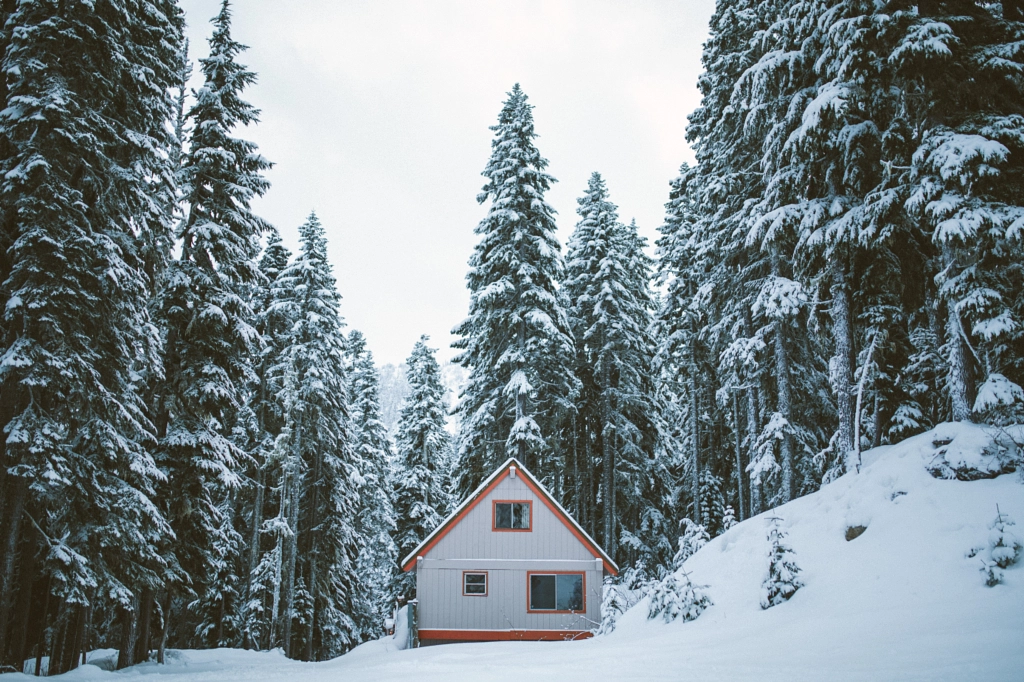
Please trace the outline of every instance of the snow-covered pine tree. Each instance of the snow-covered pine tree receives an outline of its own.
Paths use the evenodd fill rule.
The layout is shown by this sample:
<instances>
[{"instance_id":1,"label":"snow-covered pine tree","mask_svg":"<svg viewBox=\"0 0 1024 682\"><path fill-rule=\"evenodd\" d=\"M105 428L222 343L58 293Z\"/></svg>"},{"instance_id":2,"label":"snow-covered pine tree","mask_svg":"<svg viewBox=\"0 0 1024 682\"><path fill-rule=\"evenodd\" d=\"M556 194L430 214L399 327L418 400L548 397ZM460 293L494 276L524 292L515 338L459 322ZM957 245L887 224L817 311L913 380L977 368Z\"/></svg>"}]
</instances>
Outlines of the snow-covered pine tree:
<instances>
[{"instance_id":1,"label":"snow-covered pine tree","mask_svg":"<svg viewBox=\"0 0 1024 682\"><path fill-rule=\"evenodd\" d=\"M398 551L393 538L396 529L391 470L394 453L386 428L380 418L378 370L362 334L354 329L348 337L348 353L353 445L361 480L359 491L359 511L357 515L357 530L364 542L357 563L357 569L365 589L370 593L361 602L368 608L357 620L364 638L372 639L382 634L384 618L390 615L393 606L392 589L398 558Z\"/></svg>"},{"instance_id":2,"label":"snow-covered pine tree","mask_svg":"<svg viewBox=\"0 0 1024 682\"><path fill-rule=\"evenodd\" d=\"M637 530L646 507L662 502L655 495L645 498L656 486L650 478L657 464L652 461L658 432L652 418L654 410L652 366L655 345L651 335L653 303L649 289L651 265L634 224L627 227L618 221L617 208L609 199L606 185L599 173L592 174L585 194L578 199L580 220L569 242L564 288L566 298L570 303L569 318L576 341L578 378L585 398L578 402L576 421L584 429L575 437L598 448L597 457L584 456L585 465L600 470L601 489L600 504L603 547L614 556L618 556L619 538L624 529ZM573 505L597 507L596 500L572 500ZM573 481L565 483L567 490L580 489Z\"/></svg>"},{"instance_id":3,"label":"snow-covered pine tree","mask_svg":"<svg viewBox=\"0 0 1024 682\"><path fill-rule=\"evenodd\" d=\"M326 236L314 212L299 229L301 248L293 261L279 275L274 286L272 310L294 321L281 354L280 370L285 379L279 396L284 409L284 426L277 445L285 455L285 478L280 495L290 497L290 539L286 553L287 573L284 577L282 643L286 656L308 660L322 660L339 655L358 643L360 635L349 614L358 610L356 604L365 597L355 565L363 542L357 533L355 516L358 509L357 460L353 451L340 305L340 298L328 259ZM300 577L307 593L311 611L307 621L298 610L298 581Z\"/></svg>"},{"instance_id":4,"label":"snow-covered pine tree","mask_svg":"<svg viewBox=\"0 0 1024 682\"><path fill-rule=\"evenodd\" d=\"M1017 48L1024 33L1015 4L1003 3L930 3L915 14L901 13L892 19L889 34L897 37L889 61L896 87L914 87L919 94L905 104L903 121L910 153L903 156L901 168L910 168L900 175L906 211L919 225L934 248L938 302L945 308L944 322L938 325L943 333L947 391L953 420L968 420L978 381L996 371L1021 384L1021 273L1011 263L1024 223L1024 204L1018 191L1022 160L1024 88L1014 73L1024 66L1024 54Z\"/></svg>"},{"instance_id":5,"label":"snow-covered pine tree","mask_svg":"<svg viewBox=\"0 0 1024 682\"><path fill-rule=\"evenodd\" d=\"M542 478L555 472L553 442L576 389L572 368L573 347L566 316L555 288L563 270L552 209L543 198L554 179L544 171L548 164L536 148L532 106L517 83L505 102L496 125L491 157L483 173L488 181L478 197L480 204L490 200L489 212L474 231L481 237L471 257L467 283L471 293L469 317L453 330L462 337L452 345L462 351L455 360L471 371L458 408L460 419L459 458L460 492L467 493L507 457L515 456Z\"/></svg>"},{"instance_id":6,"label":"snow-covered pine tree","mask_svg":"<svg viewBox=\"0 0 1024 682\"><path fill-rule=\"evenodd\" d=\"M652 585L649 596L648 620L661 616L666 623L681 619L685 622L695 620L713 603L707 593L708 585L694 585L687 571L680 569L670 573Z\"/></svg>"},{"instance_id":7,"label":"snow-covered pine tree","mask_svg":"<svg viewBox=\"0 0 1024 682\"><path fill-rule=\"evenodd\" d=\"M146 247L167 232L174 182L169 165L171 102L167 94L172 85L182 30L181 12L172 1L154 0L143 13L123 4L7 3L2 7L3 113L0 117L0 212L4 217L0 235L0 353L4 358L0 372L0 498L0 664L22 663L27 646L39 643L26 638L29 591L38 578L45 577L53 616L52 675L77 666L88 609L102 605L120 623L134 623L137 596L160 582L168 566L157 545L169 527L153 503L154 488L161 475L146 447L154 437L141 392L148 373L158 367L158 339L146 308L163 254L150 254ZM39 528L25 528L24 510L31 509Z\"/></svg>"},{"instance_id":8,"label":"snow-covered pine tree","mask_svg":"<svg viewBox=\"0 0 1024 682\"><path fill-rule=\"evenodd\" d=\"M246 492L242 524L246 528L247 554L243 612L240 616L242 643L244 647L266 648L273 620L268 618L267 608L273 606L275 582L267 576L279 576L280 540L281 525L273 522L264 529L264 519L280 511L280 504L275 505L273 481L280 477L280 462L275 456L275 443L283 427L284 415L279 396L283 386L281 359L293 321L288 317L287 310L274 305L274 286L280 274L287 267L291 254L283 244L278 231L271 226L259 266L263 280L253 288L251 303L262 345L255 368L255 380L249 388L246 409L250 416L249 452ZM277 560L263 556L263 552L273 555ZM269 544L263 540L265 536L270 538Z\"/></svg>"},{"instance_id":9,"label":"snow-covered pine tree","mask_svg":"<svg viewBox=\"0 0 1024 682\"><path fill-rule=\"evenodd\" d=\"M269 187L261 172L270 167L253 143L231 136L234 128L256 122L259 111L240 98L242 90L255 81L256 76L235 60L244 47L232 39L229 3L225 0L213 22L209 56L200 60L204 82L188 115L194 129L180 172L183 201L188 211L179 228L180 257L172 263L158 304L166 333L165 353L166 387L156 419L160 437L160 462L168 480L161 497L175 533L175 555L188 580L178 586L181 591L204 595L191 615L177 614L185 622L214 622L202 644L218 644L234 637L224 631L225 619L241 605L226 602L227 586L214 568L221 560L220 551L231 545L223 517L224 503L240 483L240 460L245 456L232 437L241 401L240 388L253 380L253 355L258 335L251 323L253 316L246 289L261 280L257 262L260 235L269 226L249 210L251 201ZM191 643L189 633L178 630ZM220 598L218 584L225 589Z\"/></svg>"},{"instance_id":10,"label":"snow-covered pine tree","mask_svg":"<svg viewBox=\"0 0 1024 682\"><path fill-rule=\"evenodd\" d=\"M1017 562L1019 558L1024 545L1010 528L1016 524L1009 515L1001 511L997 504L997 516L990 526L990 532L988 540L990 558L994 564L1001 569L1005 569Z\"/></svg>"},{"instance_id":11,"label":"snow-covered pine tree","mask_svg":"<svg viewBox=\"0 0 1024 682\"><path fill-rule=\"evenodd\" d=\"M681 522L682 533L678 540L678 549L673 558L672 566L675 570L681 568L686 560L702 548L711 540L705 527L692 521L685 517Z\"/></svg>"},{"instance_id":12,"label":"snow-covered pine tree","mask_svg":"<svg viewBox=\"0 0 1024 682\"><path fill-rule=\"evenodd\" d=\"M434 350L427 345L429 338L425 334L417 342L407 362L407 376L411 391L403 406L396 436L397 455L394 476L394 509L396 522L395 541L400 559L409 554L441 521L450 503L449 492L442 486L447 476L441 465L449 460L450 437L445 428L446 413L445 392ZM409 573L400 573L396 578L394 597L411 597L414 584Z\"/></svg>"},{"instance_id":13,"label":"snow-covered pine tree","mask_svg":"<svg viewBox=\"0 0 1024 682\"><path fill-rule=\"evenodd\" d=\"M767 538L769 543L768 560L769 558L768 572L762 584L761 608L766 609L789 600L795 593L804 584L798 576L800 570L793 557L794 553L786 542L787 535L780 523L782 519L773 514L768 517L769 527Z\"/></svg>"},{"instance_id":14,"label":"snow-covered pine tree","mask_svg":"<svg viewBox=\"0 0 1024 682\"><path fill-rule=\"evenodd\" d=\"M725 509L721 524L722 532L728 531L731 528L736 525L737 521L736 520L735 513L732 506L728 505Z\"/></svg>"}]
</instances>

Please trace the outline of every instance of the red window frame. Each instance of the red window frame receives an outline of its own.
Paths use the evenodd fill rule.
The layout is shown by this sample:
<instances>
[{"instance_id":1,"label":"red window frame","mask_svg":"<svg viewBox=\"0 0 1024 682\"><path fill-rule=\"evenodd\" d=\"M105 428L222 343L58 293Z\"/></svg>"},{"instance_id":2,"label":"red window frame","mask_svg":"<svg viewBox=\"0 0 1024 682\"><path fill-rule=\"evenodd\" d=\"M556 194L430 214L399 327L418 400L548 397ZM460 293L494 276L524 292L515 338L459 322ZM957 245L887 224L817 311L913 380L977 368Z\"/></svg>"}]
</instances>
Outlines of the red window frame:
<instances>
[{"instance_id":1,"label":"red window frame","mask_svg":"<svg viewBox=\"0 0 1024 682\"><path fill-rule=\"evenodd\" d=\"M533 508L532 504L533 500L492 500L492 532L532 532L533 528ZM529 511L529 528L498 528L496 525L496 505L500 503L503 504L527 504Z\"/></svg>"},{"instance_id":2,"label":"red window frame","mask_svg":"<svg viewBox=\"0 0 1024 682\"><path fill-rule=\"evenodd\" d=\"M464 570L462 573L462 596L475 597L487 597L489 593L489 572L480 570ZM485 576L485 580L484 584L485 590L483 594L475 593L466 593L466 574L483 575Z\"/></svg>"},{"instance_id":3,"label":"red window frame","mask_svg":"<svg viewBox=\"0 0 1024 682\"><path fill-rule=\"evenodd\" d=\"M539 570L537 571L528 571L526 578L526 607L528 613L545 614L585 614L587 610L587 579L585 571L547 571ZM563 610L533 609L530 607L531 575L582 575L582 588L583 604L581 610ZM557 592L556 594L556 604L557 602Z\"/></svg>"}]
</instances>

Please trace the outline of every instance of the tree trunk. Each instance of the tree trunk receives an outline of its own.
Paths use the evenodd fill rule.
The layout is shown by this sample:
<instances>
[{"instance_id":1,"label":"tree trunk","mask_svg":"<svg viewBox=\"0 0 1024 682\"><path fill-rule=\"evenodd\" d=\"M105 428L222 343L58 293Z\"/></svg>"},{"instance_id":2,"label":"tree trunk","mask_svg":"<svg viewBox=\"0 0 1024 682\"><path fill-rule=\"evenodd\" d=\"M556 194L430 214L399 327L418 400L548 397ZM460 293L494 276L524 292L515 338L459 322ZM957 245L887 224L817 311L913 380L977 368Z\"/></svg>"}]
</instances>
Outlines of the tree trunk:
<instances>
[{"instance_id":1,"label":"tree trunk","mask_svg":"<svg viewBox=\"0 0 1024 682\"><path fill-rule=\"evenodd\" d=\"M846 284L846 260L842 255L835 255L836 260L832 270L832 284L831 288L834 347L834 352L830 363L832 387L837 399L838 424L837 449L845 471L853 471L853 464L851 460L854 447L853 436L853 413L851 397L851 389L853 382L853 338L850 313L850 301L848 288Z\"/></svg>"},{"instance_id":2,"label":"tree trunk","mask_svg":"<svg viewBox=\"0 0 1024 682\"><path fill-rule=\"evenodd\" d=\"M744 500L744 470L742 458L742 433L740 419L739 399L738 394L734 391L732 396L733 400L734 433L735 443L736 473L738 502L738 518L740 522L745 519Z\"/></svg>"},{"instance_id":3,"label":"tree trunk","mask_svg":"<svg viewBox=\"0 0 1024 682\"><path fill-rule=\"evenodd\" d=\"M794 447L792 433L792 400L790 382L790 364L785 335L786 330L783 319L776 319L774 323L774 352L778 398L778 411L787 423L781 445L781 493L783 502L793 500L793 451ZM778 253L772 252L772 274L777 277L781 276Z\"/></svg>"},{"instance_id":4,"label":"tree trunk","mask_svg":"<svg viewBox=\"0 0 1024 682\"><path fill-rule=\"evenodd\" d=\"M40 676L42 659L46 644L45 640L46 638L47 621L49 614L49 607L51 599L52 576L48 574L45 588L43 606L37 637L36 649L35 676Z\"/></svg>"},{"instance_id":5,"label":"tree trunk","mask_svg":"<svg viewBox=\"0 0 1024 682\"><path fill-rule=\"evenodd\" d=\"M296 444L289 465L288 483L289 487L287 493L282 490L282 494L288 494L290 498L288 515L291 534L287 539L287 551L283 598L283 607L282 648L287 657L291 657L291 645L292 625L294 606L294 591L298 533L299 467L301 452L302 425L300 420L296 428Z\"/></svg>"},{"instance_id":6,"label":"tree trunk","mask_svg":"<svg viewBox=\"0 0 1024 682\"><path fill-rule=\"evenodd\" d=\"M27 636L32 606L33 587L36 577L36 548L28 540L22 544L19 572L20 576L20 585L15 613L17 624L11 634L10 658L12 662L16 661L18 670L22 669L24 662L29 656Z\"/></svg>"},{"instance_id":7,"label":"tree trunk","mask_svg":"<svg viewBox=\"0 0 1024 682\"><path fill-rule=\"evenodd\" d=\"M246 605L252 598L252 577L258 564L260 543L260 530L262 523L262 514L266 484L265 480L266 476L262 463L258 463L258 468L256 488L256 497L253 507L248 566L245 591L245 601ZM245 630L244 648L249 648L251 643L249 631Z\"/></svg>"},{"instance_id":8,"label":"tree trunk","mask_svg":"<svg viewBox=\"0 0 1024 682\"><path fill-rule=\"evenodd\" d=\"M120 616L120 634L118 646L118 655L116 669L120 670L130 666L133 662L133 656L136 638L136 616L138 609L134 608L122 608Z\"/></svg>"},{"instance_id":9,"label":"tree trunk","mask_svg":"<svg viewBox=\"0 0 1024 682\"><path fill-rule=\"evenodd\" d=\"M700 444L699 421L699 397L696 386L695 367L691 366L690 386L689 387L691 396L690 417L691 454L692 468L691 490L693 510L693 522L703 525L700 503L700 464L699 460Z\"/></svg>"},{"instance_id":10,"label":"tree trunk","mask_svg":"<svg viewBox=\"0 0 1024 682\"><path fill-rule=\"evenodd\" d=\"M756 445L760 427L758 416L759 412L757 391L753 387L747 389L747 426L748 444L747 448L748 456L748 462L753 462L756 457ZM750 517L755 516L761 512L762 503L759 484L751 473L748 477L750 488Z\"/></svg>"},{"instance_id":11,"label":"tree trunk","mask_svg":"<svg viewBox=\"0 0 1024 682\"><path fill-rule=\"evenodd\" d=\"M161 631L157 654L157 661L160 665L165 663L165 654L168 632L170 627L171 595L169 588L166 593L160 609L161 621Z\"/></svg>"},{"instance_id":12,"label":"tree trunk","mask_svg":"<svg viewBox=\"0 0 1024 682\"><path fill-rule=\"evenodd\" d=\"M143 663L147 661L149 657L150 629L150 624L152 613L153 599L154 597L151 589L145 588L142 592L139 599L138 626L138 636L136 642L133 659L133 664Z\"/></svg>"},{"instance_id":13,"label":"tree trunk","mask_svg":"<svg viewBox=\"0 0 1024 682\"><path fill-rule=\"evenodd\" d=\"M968 367L965 343L962 334L960 318L951 302L947 307L946 347L949 370L947 385L951 402L952 420L957 421L969 421L971 417L969 390Z\"/></svg>"},{"instance_id":14,"label":"tree trunk","mask_svg":"<svg viewBox=\"0 0 1024 682\"><path fill-rule=\"evenodd\" d=\"M614 557L614 521L613 517L614 511L613 501L614 497L613 485L614 475L614 427L612 423L612 411L609 381L610 369L606 360L602 363L601 372L601 412L602 474L603 483L602 502L602 520L604 548Z\"/></svg>"},{"instance_id":15,"label":"tree trunk","mask_svg":"<svg viewBox=\"0 0 1024 682\"><path fill-rule=\"evenodd\" d=\"M10 648L8 638L8 625L11 619L12 597L14 593L15 569L18 545L20 526L28 491L27 483L24 478L15 476L6 476L6 486L3 491L7 500L2 510L3 532L2 544L0 544L0 593L0 662L5 661ZM6 470L7 462L4 461L1 466Z\"/></svg>"},{"instance_id":16,"label":"tree trunk","mask_svg":"<svg viewBox=\"0 0 1024 682\"><path fill-rule=\"evenodd\" d=\"M526 352L525 325L525 320L520 319L517 326L518 350L519 359L517 362L517 371L521 373L525 373L525 368L523 364L523 358ZM520 388L516 394L516 421L518 426L520 421L525 418L527 409L526 402L526 393ZM527 462L527 453L526 444L520 435L517 445L517 457L522 464L529 469L531 464Z\"/></svg>"}]
</instances>

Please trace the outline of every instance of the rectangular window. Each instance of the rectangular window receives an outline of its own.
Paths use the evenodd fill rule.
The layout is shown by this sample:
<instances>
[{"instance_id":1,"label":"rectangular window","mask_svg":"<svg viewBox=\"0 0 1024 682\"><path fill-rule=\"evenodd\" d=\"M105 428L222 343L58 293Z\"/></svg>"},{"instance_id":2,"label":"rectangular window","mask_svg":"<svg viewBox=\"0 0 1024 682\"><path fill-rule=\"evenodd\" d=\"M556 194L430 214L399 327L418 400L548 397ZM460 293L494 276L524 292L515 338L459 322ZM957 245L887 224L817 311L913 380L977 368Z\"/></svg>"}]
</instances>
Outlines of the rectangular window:
<instances>
[{"instance_id":1,"label":"rectangular window","mask_svg":"<svg viewBox=\"0 0 1024 682\"><path fill-rule=\"evenodd\" d=\"M487 584L488 576L487 572L463 572L463 596L487 596L488 591Z\"/></svg>"},{"instance_id":2,"label":"rectangular window","mask_svg":"<svg viewBox=\"0 0 1024 682\"><path fill-rule=\"evenodd\" d=\"M532 511L530 501L495 501L493 513L494 523L494 530L531 531Z\"/></svg>"},{"instance_id":3,"label":"rectangular window","mask_svg":"<svg viewBox=\"0 0 1024 682\"><path fill-rule=\"evenodd\" d=\"M529 573L529 611L552 611L557 612L584 611L584 575L580 573L569 573L547 574Z\"/></svg>"}]
</instances>

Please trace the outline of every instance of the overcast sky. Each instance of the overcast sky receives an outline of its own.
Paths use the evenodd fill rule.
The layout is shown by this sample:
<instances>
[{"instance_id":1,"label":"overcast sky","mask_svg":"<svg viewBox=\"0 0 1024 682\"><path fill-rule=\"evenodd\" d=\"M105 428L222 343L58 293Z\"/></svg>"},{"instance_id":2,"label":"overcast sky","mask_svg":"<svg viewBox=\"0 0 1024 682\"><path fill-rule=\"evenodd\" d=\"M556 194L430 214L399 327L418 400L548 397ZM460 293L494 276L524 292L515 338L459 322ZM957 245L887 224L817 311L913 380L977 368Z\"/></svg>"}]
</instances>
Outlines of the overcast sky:
<instances>
[{"instance_id":1,"label":"overcast sky","mask_svg":"<svg viewBox=\"0 0 1024 682\"><path fill-rule=\"evenodd\" d=\"M452 357L450 330L467 315L466 264L476 240L472 230L486 212L474 199L485 181L480 175L490 154L491 130L508 90L519 81L533 104L539 146L558 182L546 198L556 211L563 246L576 222L576 202L593 170L603 173L624 222L635 217L643 234L653 241L667 200L668 182L693 155L685 140L686 116L700 103L696 83L713 0L449 0L234 0L233 37L251 47L240 60L259 74L259 81L245 96L263 111L261 124L240 133L258 143L263 154L277 165L267 175L273 186L254 210L277 226L289 248L296 249L298 227L314 208L324 223L347 326L363 331L378 363L402 363L421 334L429 333L442 361ZM221 0L183 0L194 59L206 55L210 19L217 11Z\"/></svg>"}]
</instances>

